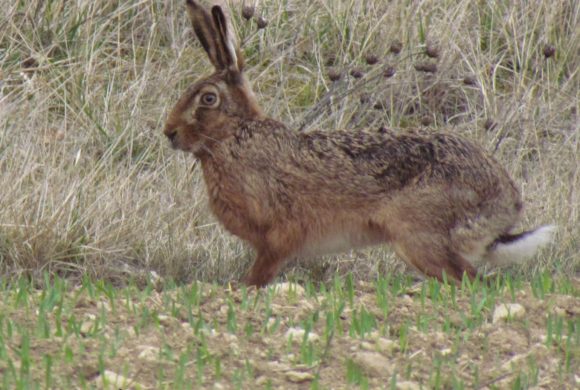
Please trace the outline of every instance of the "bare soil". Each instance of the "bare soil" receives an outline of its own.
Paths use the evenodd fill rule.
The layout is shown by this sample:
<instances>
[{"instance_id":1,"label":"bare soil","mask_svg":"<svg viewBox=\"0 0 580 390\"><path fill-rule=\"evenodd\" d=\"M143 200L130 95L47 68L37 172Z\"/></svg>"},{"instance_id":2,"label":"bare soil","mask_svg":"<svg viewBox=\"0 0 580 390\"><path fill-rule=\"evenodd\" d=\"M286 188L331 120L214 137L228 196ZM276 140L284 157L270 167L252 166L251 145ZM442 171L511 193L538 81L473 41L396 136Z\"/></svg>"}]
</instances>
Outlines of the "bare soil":
<instances>
[{"instance_id":1,"label":"bare soil","mask_svg":"<svg viewBox=\"0 0 580 390\"><path fill-rule=\"evenodd\" d=\"M352 294L304 291L303 287L281 284L274 290L249 290L198 283L171 290L108 294L75 287L60 298L64 304L44 313L41 302L47 299L43 293L33 294L26 305L15 306L16 297L5 296L0 303L0 322L5 345L5 359L0 359L0 377L26 364L34 381L46 383L48 356L51 364L50 382L53 388L95 386L110 388L284 388L293 389L316 388L340 389L358 386L372 388L518 388L571 389L579 387L579 348L580 300L577 294L547 294L538 299L529 284L495 297L491 306L485 296L457 291L455 301L426 298L421 284L392 296L385 306L375 284L358 282ZM493 322L493 310L503 303L518 303L526 312ZM29 334L29 362L22 358L23 334ZM109 385L102 384L105 371L109 377ZM573 290L578 292L580 281L576 279ZM306 328L306 336L299 332Z\"/></svg>"}]
</instances>

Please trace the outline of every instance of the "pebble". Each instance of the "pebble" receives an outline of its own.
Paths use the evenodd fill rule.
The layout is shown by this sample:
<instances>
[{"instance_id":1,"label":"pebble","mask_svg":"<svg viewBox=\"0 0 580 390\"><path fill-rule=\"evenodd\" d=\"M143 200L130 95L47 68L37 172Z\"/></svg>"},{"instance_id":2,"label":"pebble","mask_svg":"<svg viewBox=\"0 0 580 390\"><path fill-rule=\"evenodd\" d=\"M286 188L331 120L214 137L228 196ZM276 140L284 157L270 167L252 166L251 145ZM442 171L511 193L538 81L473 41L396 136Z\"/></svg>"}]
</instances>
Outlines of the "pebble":
<instances>
[{"instance_id":1,"label":"pebble","mask_svg":"<svg viewBox=\"0 0 580 390\"><path fill-rule=\"evenodd\" d=\"M353 355L353 361L361 367L365 371L370 374L384 376L388 373L388 369L391 364L390 364L389 360L379 353L373 352L358 352Z\"/></svg>"},{"instance_id":2,"label":"pebble","mask_svg":"<svg viewBox=\"0 0 580 390\"><path fill-rule=\"evenodd\" d=\"M291 382L296 383L300 383L313 380L315 376L308 372L294 371L290 371L286 373L286 378Z\"/></svg>"},{"instance_id":3,"label":"pebble","mask_svg":"<svg viewBox=\"0 0 580 390\"><path fill-rule=\"evenodd\" d=\"M493 324L503 320L507 320L508 318L515 319L520 319L524 317L525 313L525 309L522 305L515 303L510 303L506 304L501 304L496 307L493 314Z\"/></svg>"},{"instance_id":4,"label":"pebble","mask_svg":"<svg viewBox=\"0 0 580 390\"><path fill-rule=\"evenodd\" d=\"M143 388L143 386L128 378L109 370L105 370L103 374L98 376L94 381L97 388L111 390L116 389L126 389Z\"/></svg>"}]
</instances>

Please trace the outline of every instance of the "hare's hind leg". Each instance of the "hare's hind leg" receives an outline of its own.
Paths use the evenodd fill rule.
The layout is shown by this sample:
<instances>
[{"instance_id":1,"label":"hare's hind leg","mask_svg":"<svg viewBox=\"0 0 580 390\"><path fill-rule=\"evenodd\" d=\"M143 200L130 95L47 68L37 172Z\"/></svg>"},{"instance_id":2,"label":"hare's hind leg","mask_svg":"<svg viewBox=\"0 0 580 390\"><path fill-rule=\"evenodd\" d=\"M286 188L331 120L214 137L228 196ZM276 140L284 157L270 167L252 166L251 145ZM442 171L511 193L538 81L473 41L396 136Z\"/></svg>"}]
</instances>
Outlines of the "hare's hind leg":
<instances>
[{"instance_id":1,"label":"hare's hind leg","mask_svg":"<svg viewBox=\"0 0 580 390\"><path fill-rule=\"evenodd\" d=\"M473 280L477 275L477 270L464 257L452 249L447 245L445 237L432 236L422 237L418 233L408 239L398 240L394 243L394 248L397 254L404 260L424 274L431 277L435 277L442 281L444 272L449 280L461 281L464 274Z\"/></svg>"}]
</instances>

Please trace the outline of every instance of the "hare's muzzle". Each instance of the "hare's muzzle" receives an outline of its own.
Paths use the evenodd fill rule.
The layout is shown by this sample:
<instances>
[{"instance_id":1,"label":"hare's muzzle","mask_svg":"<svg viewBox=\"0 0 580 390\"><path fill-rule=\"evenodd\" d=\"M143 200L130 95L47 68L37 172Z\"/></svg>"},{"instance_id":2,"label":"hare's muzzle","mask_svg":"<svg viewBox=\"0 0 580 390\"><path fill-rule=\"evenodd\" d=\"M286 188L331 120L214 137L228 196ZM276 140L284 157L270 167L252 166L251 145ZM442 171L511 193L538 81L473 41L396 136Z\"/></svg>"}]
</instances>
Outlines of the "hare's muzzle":
<instances>
[{"instance_id":1,"label":"hare's muzzle","mask_svg":"<svg viewBox=\"0 0 580 390\"><path fill-rule=\"evenodd\" d=\"M164 133L170 141L172 148L177 148L177 143L176 145L178 131L176 130L178 129L173 126L166 126L164 130Z\"/></svg>"}]
</instances>

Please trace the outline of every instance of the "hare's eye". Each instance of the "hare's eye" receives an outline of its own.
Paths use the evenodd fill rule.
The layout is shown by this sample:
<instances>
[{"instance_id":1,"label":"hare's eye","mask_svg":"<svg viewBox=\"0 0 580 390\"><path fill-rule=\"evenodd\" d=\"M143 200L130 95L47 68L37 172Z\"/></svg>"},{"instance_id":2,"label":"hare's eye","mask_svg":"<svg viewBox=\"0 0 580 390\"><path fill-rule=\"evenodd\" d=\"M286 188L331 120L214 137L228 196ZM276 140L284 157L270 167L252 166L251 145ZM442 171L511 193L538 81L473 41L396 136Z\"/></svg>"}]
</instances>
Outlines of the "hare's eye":
<instances>
[{"instance_id":1,"label":"hare's eye","mask_svg":"<svg viewBox=\"0 0 580 390\"><path fill-rule=\"evenodd\" d=\"M202 95L201 100L202 104L206 105L211 106L215 104L217 100L217 97L215 93L214 93L209 92Z\"/></svg>"}]
</instances>

